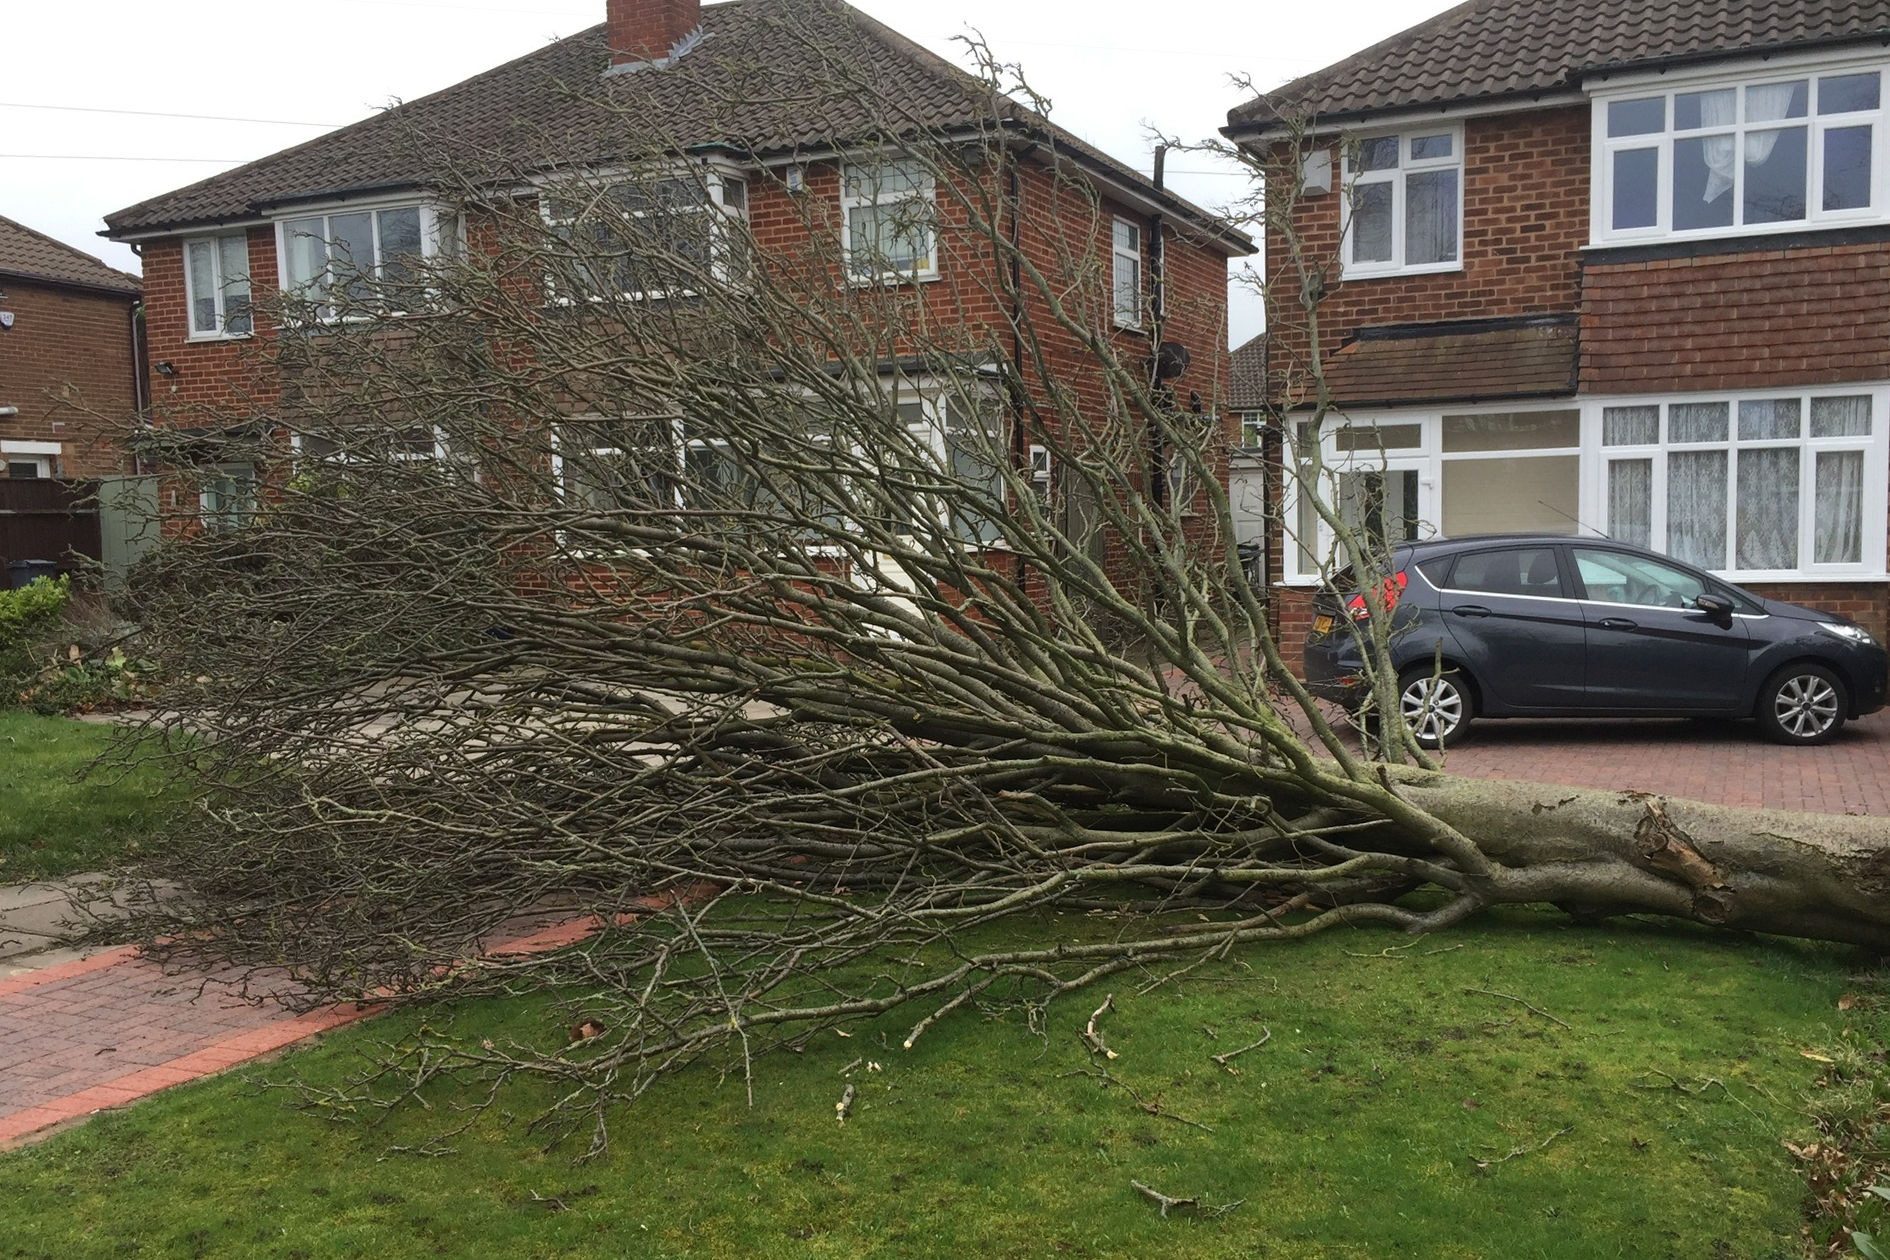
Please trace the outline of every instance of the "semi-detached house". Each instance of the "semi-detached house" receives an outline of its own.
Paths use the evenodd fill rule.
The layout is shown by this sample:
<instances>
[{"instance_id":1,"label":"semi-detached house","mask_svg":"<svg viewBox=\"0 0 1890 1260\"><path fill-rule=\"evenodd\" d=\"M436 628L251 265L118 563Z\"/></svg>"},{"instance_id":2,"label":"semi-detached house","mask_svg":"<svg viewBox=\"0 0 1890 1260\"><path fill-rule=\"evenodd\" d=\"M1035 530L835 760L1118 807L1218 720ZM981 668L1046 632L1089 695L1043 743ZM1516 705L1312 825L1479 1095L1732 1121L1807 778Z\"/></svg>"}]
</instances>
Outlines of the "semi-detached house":
<instances>
[{"instance_id":1,"label":"semi-detached house","mask_svg":"<svg viewBox=\"0 0 1890 1260\"><path fill-rule=\"evenodd\" d=\"M1605 534L1665 551L1769 595L1849 614L1883 636L1890 613L1886 525L1890 469L1890 7L1886 0L1731 0L1710 4L1630 0L1474 0L1230 112L1226 135L1275 158L1290 124L1310 124L1295 231L1327 269L1323 369L1340 413L1321 436L1340 499L1392 537L1516 530ZM1285 642L1302 639L1307 591L1329 541L1286 477L1271 554ZM1276 288L1265 349L1273 395L1306 380L1308 342L1280 234L1266 251Z\"/></svg>"},{"instance_id":2,"label":"semi-detached house","mask_svg":"<svg viewBox=\"0 0 1890 1260\"><path fill-rule=\"evenodd\" d=\"M1191 363L1173 387L1214 415L1224 389L1227 259L1253 251L1248 238L1022 106L839 0L739 0L700 8L694 0L609 0L606 22L461 83L296 147L107 216L108 237L133 244L143 256L151 360L163 366L154 402L158 423L189 424L207 411L265 424L282 416L287 396L253 347L279 336L320 336L319 325L285 332L270 322L271 299L283 291L315 293L335 258L348 257L364 275L393 276L409 257L478 246L478 233L448 213L429 193L475 163L509 173L502 195L530 199L534 178L577 169L607 173L635 149L626 132L682 138L674 158L699 204L673 204L671 214L706 212L766 250L792 251L806 236L810 205L826 207L848 241L871 241L891 268L871 282L912 285L937 325L1004 332L1010 313L991 296L1003 290L989 251L956 247L952 204L927 172L903 164L870 95L892 103L903 123L935 143L999 116L1002 170L982 173L1006 192L1019 239L1053 267L1073 222L1085 224L1086 249L1115 295L1100 318L1125 352L1151 362L1160 341L1182 344ZM938 397L900 368L901 409L938 427L942 455L949 438ZM853 99L830 88L836 66L873 90ZM633 82L637 116L615 107L610 84ZM1080 376L1082 349L1067 339L1048 348ZM217 519L233 515L216 482L204 506ZM1073 208L1071 171L1086 191Z\"/></svg>"}]
</instances>

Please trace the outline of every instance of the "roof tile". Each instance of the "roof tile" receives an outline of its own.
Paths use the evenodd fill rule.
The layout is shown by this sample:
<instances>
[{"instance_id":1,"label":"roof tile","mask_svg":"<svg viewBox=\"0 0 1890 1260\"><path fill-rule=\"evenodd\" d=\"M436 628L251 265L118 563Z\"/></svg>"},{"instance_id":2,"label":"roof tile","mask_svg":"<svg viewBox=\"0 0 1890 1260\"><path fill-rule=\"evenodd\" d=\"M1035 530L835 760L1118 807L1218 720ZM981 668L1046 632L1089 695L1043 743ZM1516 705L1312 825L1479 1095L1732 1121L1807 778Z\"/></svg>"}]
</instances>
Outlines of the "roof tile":
<instances>
[{"instance_id":1,"label":"roof tile","mask_svg":"<svg viewBox=\"0 0 1890 1260\"><path fill-rule=\"evenodd\" d=\"M135 295L141 292L141 280L137 277L110 267L99 259L7 218L0 217L0 274L53 283L101 289Z\"/></svg>"},{"instance_id":2,"label":"roof tile","mask_svg":"<svg viewBox=\"0 0 1890 1260\"><path fill-rule=\"evenodd\" d=\"M1890 0L1470 0L1391 38L1229 111L1229 132L1264 126L1296 113L1346 117L1376 112L1530 95L1574 87L1588 73L1631 65L1733 56L1786 47L1880 41L1890 38Z\"/></svg>"},{"instance_id":3,"label":"roof tile","mask_svg":"<svg viewBox=\"0 0 1890 1260\"><path fill-rule=\"evenodd\" d=\"M838 138L855 143L886 131L884 101L900 110L902 130L933 131L999 119L1031 128L1074 156L1153 193L1152 182L1009 98L995 97L981 81L839 0L733 0L702 9L703 42L667 68L603 78L610 56L603 24L457 84L287 150L105 216L111 236L262 218L279 205L438 185L456 186L463 177L526 176L551 168L603 165L645 153L721 147L756 156L829 150ZM1170 193L1161 195L1177 212L1211 228L1213 217ZM1223 228L1215 233L1240 252L1251 252L1249 241Z\"/></svg>"}]
</instances>

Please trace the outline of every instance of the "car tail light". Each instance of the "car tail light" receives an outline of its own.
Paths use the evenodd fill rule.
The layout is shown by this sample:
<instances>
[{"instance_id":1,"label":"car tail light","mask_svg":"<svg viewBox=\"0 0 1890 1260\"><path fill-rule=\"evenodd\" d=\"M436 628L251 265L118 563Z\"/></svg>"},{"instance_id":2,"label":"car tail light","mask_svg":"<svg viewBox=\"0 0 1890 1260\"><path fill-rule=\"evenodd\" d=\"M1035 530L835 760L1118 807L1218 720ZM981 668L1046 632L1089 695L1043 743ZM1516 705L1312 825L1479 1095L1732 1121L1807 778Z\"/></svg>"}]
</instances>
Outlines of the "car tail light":
<instances>
[{"instance_id":1,"label":"car tail light","mask_svg":"<svg viewBox=\"0 0 1890 1260\"><path fill-rule=\"evenodd\" d=\"M1383 611L1388 613L1395 609L1401 595L1408 585L1408 575L1402 571L1386 579L1383 585ZM1347 605L1347 610L1354 620L1367 620L1370 614L1364 594L1360 594L1352 598Z\"/></svg>"}]
</instances>

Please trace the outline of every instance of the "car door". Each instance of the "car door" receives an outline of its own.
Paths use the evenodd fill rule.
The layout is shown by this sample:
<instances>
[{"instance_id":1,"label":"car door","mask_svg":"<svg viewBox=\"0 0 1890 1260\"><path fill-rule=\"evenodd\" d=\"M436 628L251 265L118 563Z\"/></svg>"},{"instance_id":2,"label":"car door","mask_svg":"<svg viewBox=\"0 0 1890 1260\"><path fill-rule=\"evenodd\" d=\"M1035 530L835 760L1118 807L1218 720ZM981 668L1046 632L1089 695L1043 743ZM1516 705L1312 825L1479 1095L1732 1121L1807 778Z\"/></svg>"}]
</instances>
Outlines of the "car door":
<instances>
[{"instance_id":1,"label":"car door","mask_svg":"<svg viewBox=\"0 0 1890 1260\"><path fill-rule=\"evenodd\" d=\"M1580 708L1584 700L1585 622L1568 577L1562 571L1558 546L1546 543L1489 547L1459 554L1439 593L1439 612L1480 692L1485 713L1567 710Z\"/></svg>"},{"instance_id":2,"label":"car door","mask_svg":"<svg viewBox=\"0 0 1890 1260\"><path fill-rule=\"evenodd\" d=\"M1733 616L1717 617L1693 606L1693 600L1713 588L1706 575L1635 552L1572 544L1570 550L1586 625L1587 705L1596 710L1627 713L1739 713L1754 646L1743 619Z\"/></svg>"}]
</instances>

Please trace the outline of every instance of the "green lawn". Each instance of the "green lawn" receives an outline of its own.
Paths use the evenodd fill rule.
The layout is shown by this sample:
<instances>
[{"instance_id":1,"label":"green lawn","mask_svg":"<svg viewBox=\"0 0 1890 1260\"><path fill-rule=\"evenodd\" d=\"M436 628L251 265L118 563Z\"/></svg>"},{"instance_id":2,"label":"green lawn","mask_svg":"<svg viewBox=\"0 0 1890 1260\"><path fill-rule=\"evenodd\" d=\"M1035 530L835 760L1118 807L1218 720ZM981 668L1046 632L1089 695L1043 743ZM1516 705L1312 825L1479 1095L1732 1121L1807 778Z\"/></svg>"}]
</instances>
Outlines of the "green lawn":
<instances>
[{"instance_id":1,"label":"green lawn","mask_svg":"<svg viewBox=\"0 0 1890 1260\"><path fill-rule=\"evenodd\" d=\"M106 727L16 710L0 710L0 884L119 866L160 842L172 804L162 776L151 766L129 775L109 770L87 775L85 770L106 747L113 733Z\"/></svg>"},{"instance_id":2,"label":"green lawn","mask_svg":"<svg viewBox=\"0 0 1890 1260\"><path fill-rule=\"evenodd\" d=\"M1548 913L1510 912L1416 944L1376 931L1337 931L1302 945L1261 949L1151 995L1119 977L1104 1034L1121 1055L1108 1070L1151 1102L1212 1132L1142 1110L1128 1093L1097 1081L1075 1035L1102 994L1084 994L1053 1009L1048 1041L1030 1035L1017 1012L993 1008L948 1022L902 1053L907 1013L762 1061L751 1111L738 1077L703 1063L615 1117L609 1157L575 1166L575 1148L546 1152L522 1129L544 1095L517 1087L443 1158L388 1153L451 1125L459 1095L444 1091L380 1128L320 1121L255 1086L258 1079L330 1081L415 1025L413 1014L356 1027L268 1067L182 1089L0 1159L0 1257L172 1256L851 1257L1550 1257L1797 1258L1807 1190L1781 1140L1808 1133L1804 1100L1818 1066L1802 1054L1878 1018L1870 1001L1840 1015L1851 957L1840 949L1627 923L1584 929ZM515 999L433 1010L426 1018L459 1034L559 1044L569 1012ZM1235 1209L1212 1219L1162 1219L1130 1180ZM845 1066L860 1057L884 1067L852 1070L861 1098L844 1128L834 1118ZM1262 1036L1273 1038L1223 1071L1208 1059Z\"/></svg>"}]
</instances>

